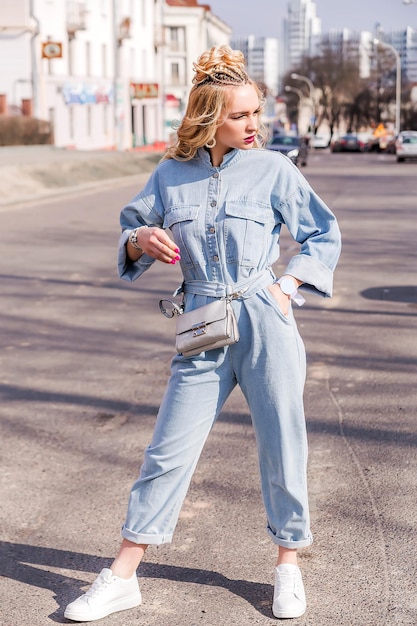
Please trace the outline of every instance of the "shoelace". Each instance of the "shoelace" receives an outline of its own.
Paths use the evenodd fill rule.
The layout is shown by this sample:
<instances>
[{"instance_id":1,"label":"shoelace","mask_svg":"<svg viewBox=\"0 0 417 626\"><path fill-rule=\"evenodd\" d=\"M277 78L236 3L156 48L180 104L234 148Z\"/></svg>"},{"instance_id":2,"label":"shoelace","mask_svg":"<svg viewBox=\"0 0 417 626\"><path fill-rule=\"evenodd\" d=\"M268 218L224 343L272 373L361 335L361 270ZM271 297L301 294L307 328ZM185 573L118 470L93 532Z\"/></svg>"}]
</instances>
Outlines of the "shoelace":
<instances>
[{"instance_id":1,"label":"shoelace","mask_svg":"<svg viewBox=\"0 0 417 626\"><path fill-rule=\"evenodd\" d=\"M88 597L93 598L97 597L111 582L104 579L100 577L95 580L91 587L86 593L85 595Z\"/></svg>"},{"instance_id":2,"label":"shoelace","mask_svg":"<svg viewBox=\"0 0 417 626\"><path fill-rule=\"evenodd\" d=\"M299 588L299 580L296 572L279 572L279 589L280 593L291 593L297 595Z\"/></svg>"}]
</instances>

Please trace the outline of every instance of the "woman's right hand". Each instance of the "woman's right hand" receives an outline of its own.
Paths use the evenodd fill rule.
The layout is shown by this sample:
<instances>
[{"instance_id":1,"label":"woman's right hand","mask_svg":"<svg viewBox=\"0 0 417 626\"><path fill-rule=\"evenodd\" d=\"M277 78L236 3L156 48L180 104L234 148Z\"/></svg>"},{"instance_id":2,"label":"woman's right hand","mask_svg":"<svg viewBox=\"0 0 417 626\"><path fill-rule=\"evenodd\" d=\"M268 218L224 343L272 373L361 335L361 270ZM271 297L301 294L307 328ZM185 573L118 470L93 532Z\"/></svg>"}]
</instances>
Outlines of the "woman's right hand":
<instances>
[{"instance_id":1,"label":"woman's right hand","mask_svg":"<svg viewBox=\"0 0 417 626\"><path fill-rule=\"evenodd\" d=\"M139 230L137 234L137 245L148 255L155 259L167 264L174 264L180 260L180 252L178 247L167 234L164 230L158 227L144 227ZM128 239L126 246L128 255L131 260L135 261L139 259L142 253L133 246Z\"/></svg>"}]
</instances>

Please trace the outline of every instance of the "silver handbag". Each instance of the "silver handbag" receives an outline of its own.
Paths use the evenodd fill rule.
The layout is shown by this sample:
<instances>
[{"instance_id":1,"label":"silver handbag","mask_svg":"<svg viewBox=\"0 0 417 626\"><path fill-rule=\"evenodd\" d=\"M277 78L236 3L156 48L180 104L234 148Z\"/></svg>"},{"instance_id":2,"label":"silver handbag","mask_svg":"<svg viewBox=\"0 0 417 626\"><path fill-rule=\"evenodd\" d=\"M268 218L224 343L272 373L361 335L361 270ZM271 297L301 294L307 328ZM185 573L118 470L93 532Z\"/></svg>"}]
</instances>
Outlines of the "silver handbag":
<instances>
[{"instance_id":1,"label":"silver handbag","mask_svg":"<svg viewBox=\"0 0 417 626\"><path fill-rule=\"evenodd\" d=\"M239 333L237 323L230 298L222 298L186 313L182 313L182 307L166 300L161 300L159 304L162 313L168 317L177 315L175 347L177 351L185 356L192 356L213 349L236 343L239 339ZM173 308L169 311L166 307L166 303L170 303Z\"/></svg>"}]
</instances>

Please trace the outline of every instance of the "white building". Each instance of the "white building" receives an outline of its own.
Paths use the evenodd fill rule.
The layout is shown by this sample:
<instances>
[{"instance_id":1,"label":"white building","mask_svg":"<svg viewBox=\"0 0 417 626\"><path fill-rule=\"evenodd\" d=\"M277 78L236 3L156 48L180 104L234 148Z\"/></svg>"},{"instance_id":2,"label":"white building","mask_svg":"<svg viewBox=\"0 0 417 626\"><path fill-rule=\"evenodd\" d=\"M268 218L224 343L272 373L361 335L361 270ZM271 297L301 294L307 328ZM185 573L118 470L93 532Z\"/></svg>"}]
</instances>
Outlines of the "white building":
<instances>
[{"instance_id":1,"label":"white building","mask_svg":"<svg viewBox=\"0 0 417 626\"><path fill-rule=\"evenodd\" d=\"M275 97L278 93L279 69L279 41L275 38L257 37L252 35L233 38L231 42L232 47L242 51L246 60L249 74L251 78L260 83L264 83L267 87L270 94Z\"/></svg>"},{"instance_id":2,"label":"white building","mask_svg":"<svg viewBox=\"0 0 417 626\"><path fill-rule=\"evenodd\" d=\"M159 59L161 70L161 81L164 91L165 108L164 112L165 134L164 139L168 140L177 121L182 117L190 89L192 85L193 71L193 63L203 51L217 45L228 44L230 39L231 29L211 12L209 5L199 5L197 0L166 0L163 10L164 36L163 45L159 46Z\"/></svg>"},{"instance_id":3,"label":"white building","mask_svg":"<svg viewBox=\"0 0 417 626\"><path fill-rule=\"evenodd\" d=\"M386 32L379 25L376 31L376 36L382 41L393 46L400 56L402 69L403 79L407 80L412 83L417 83L417 31L411 27L403 29L394 30Z\"/></svg>"},{"instance_id":4,"label":"white building","mask_svg":"<svg viewBox=\"0 0 417 626\"><path fill-rule=\"evenodd\" d=\"M175 98L183 104L190 88L192 62L205 48L217 43L227 43L231 30L211 13L207 5L201 6L194 0L2 0L0 4L0 94L6 94L10 110L20 108L22 99L32 101L34 117L49 120L53 125L55 146L82 149L125 149L168 140L171 121L170 106ZM177 107L176 118L181 112L181 107Z\"/></svg>"},{"instance_id":5,"label":"white building","mask_svg":"<svg viewBox=\"0 0 417 626\"><path fill-rule=\"evenodd\" d=\"M290 70L295 69L299 67L304 56L311 56L315 38L321 33L321 21L317 16L317 12L316 3L312 0L290 0L288 7L288 13L284 23L284 72Z\"/></svg>"},{"instance_id":6,"label":"white building","mask_svg":"<svg viewBox=\"0 0 417 626\"><path fill-rule=\"evenodd\" d=\"M359 68L359 74L361 78L369 78L371 69L371 58L373 51L373 36L371 32L367 31L352 31L349 29L345 28L340 30L333 29L314 38L314 44L312 52L312 56L317 56L321 55L324 49L330 49L342 61L349 61L357 63Z\"/></svg>"}]
</instances>

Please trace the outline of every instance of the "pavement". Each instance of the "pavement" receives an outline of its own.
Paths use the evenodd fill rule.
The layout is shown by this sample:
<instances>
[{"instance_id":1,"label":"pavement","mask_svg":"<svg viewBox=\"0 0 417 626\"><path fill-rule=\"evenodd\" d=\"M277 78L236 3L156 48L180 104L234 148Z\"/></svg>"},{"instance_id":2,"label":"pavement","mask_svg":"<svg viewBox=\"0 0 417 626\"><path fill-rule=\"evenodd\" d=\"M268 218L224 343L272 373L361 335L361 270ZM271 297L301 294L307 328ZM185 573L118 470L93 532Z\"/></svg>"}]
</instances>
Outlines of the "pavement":
<instances>
[{"instance_id":1,"label":"pavement","mask_svg":"<svg viewBox=\"0 0 417 626\"><path fill-rule=\"evenodd\" d=\"M169 296L179 280L179 268L156 264L136 285L118 280L115 270L119 209L136 193L161 153L80 153L38 147L26 149L0 149L0 174L3 190L0 212L0 247L2 251L0 314L0 626L43 626L69 623L63 616L64 606L82 592L102 567L108 567L118 546L128 493L150 439L173 351L173 324L158 313L158 298ZM413 626L417 624L415 535L417 527L416 388L417 287L415 283L417 224L415 217L416 180L414 164L395 165L394 159L371 155L313 154L304 173L338 216L345 245L336 274L334 299L311 298L295 315L309 355L305 398L309 441L309 481L314 544L299 553L308 599L307 615L290 623L296 626ZM138 574L144 599L142 607L102 619L102 626L272 626L271 603L275 550L265 532L254 435L243 395L237 389L228 401L205 446L182 511L173 544L149 550ZM282 243L283 264L294 252L294 244L284 233ZM5 185L12 170L16 183Z\"/></svg>"},{"instance_id":2,"label":"pavement","mask_svg":"<svg viewBox=\"0 0 417 626\"><path fill-rule=\"evenodd\" d=\"M73 192L75 188L87 188L100 184L104 185L107 181L150 172L163 154L162 148L155 149L151 146L146 149L127 151L80 151L57 148L47 145L40 146L20 146L0 147L0 207L41 197L46 198L58 194Z\"/></svg>"}]
</instances>

